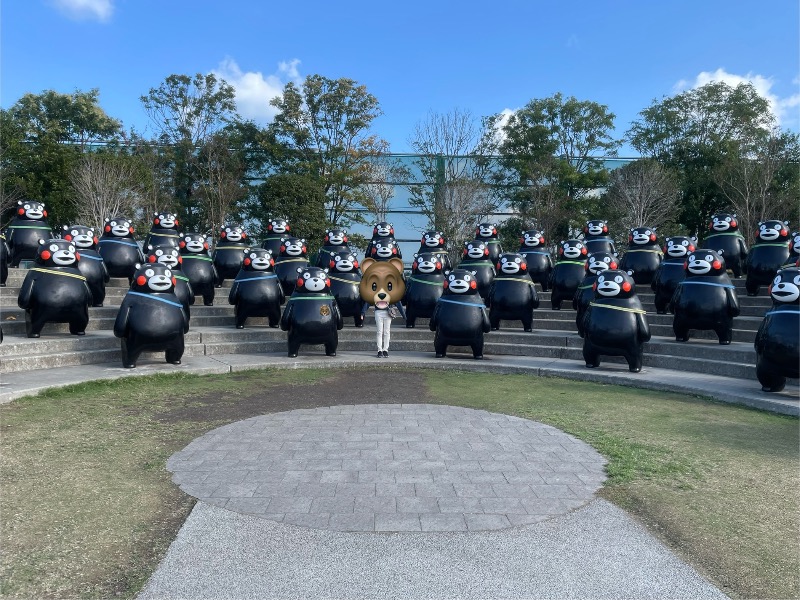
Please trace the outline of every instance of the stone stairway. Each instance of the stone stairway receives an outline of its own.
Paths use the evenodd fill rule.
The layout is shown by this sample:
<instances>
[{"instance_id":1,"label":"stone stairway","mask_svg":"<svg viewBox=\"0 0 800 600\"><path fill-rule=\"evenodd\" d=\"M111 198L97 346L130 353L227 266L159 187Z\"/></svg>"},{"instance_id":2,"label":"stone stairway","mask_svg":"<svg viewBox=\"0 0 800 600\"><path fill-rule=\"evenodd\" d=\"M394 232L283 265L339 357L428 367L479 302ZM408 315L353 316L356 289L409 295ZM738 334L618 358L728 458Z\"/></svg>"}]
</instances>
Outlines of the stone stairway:
<instances>
[{"instance_id":1,"label":"stone stairway","mask_svg":"<svg viewBox=\"0 0 800 600\"><path fill-rule=\"evenodd\" d=\"M40 339L25 338L24 312L16 304L19 288L25 275L25 269L11 269L6 288L0 288L0 317L5 337L0 347L0 374L77 365L120 362L120 344L112 330L118 307L128 287L126 279L112 279L108 287L104 307L90 308L90 320L85 337L70 336L66 324L47 324ZM755 380L755 356L753 341L764 314L772 304L763 288L759 297L747 298L743 280L735 280L743 315L735 319L733 342L730 346L719 346L714 332L695 332L688 343L675 342L671 315L656 315L653 303L653 295L649 288L640 286L639 295L647 312L653 338L644 348L644 366L747 380ZM233 307L226 302L230 282L217 290L214 306L206 307L199 301L191 310L191 328L185 339L187 357L240 354L282 353L286 351L286 334L278 329L269 328L265 319L249 319L244 330L234 329ZM566 302L559 311L551 310L549 293L540 292L541 306L534 313L534 333L524 333L520 323L502 322L500 330L485 335L484 354L561 359L582 362L582 339L576 334L575 313ZM430 352L433 360L433 333L429 331L427 319L418 319L414 329L405 328L401 319L392 326L392 352ZM345 319L345 327L339 334L339 354L355 351L371 351L375 346L374 321L369 316L364 328L355 328L351 319ZM164 361L163 353L144 353L139 364ZM301 348L301 354L322 353L322 346ZM603 357L603 363L625 364L621 358ZM789 382L787 390L797 396L797 380ZM451 348L452 353L468 352L467 348Z\"/></svg>"}]
</instances>

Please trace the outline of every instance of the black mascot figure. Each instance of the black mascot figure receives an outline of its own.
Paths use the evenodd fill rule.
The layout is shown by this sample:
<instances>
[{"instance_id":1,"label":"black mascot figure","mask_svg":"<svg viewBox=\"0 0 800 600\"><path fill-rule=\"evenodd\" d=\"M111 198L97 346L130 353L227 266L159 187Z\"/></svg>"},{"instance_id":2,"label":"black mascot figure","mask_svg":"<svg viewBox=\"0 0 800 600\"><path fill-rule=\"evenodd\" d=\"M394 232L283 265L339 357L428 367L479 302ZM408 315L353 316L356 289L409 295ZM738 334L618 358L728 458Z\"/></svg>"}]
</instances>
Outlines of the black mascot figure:
<instances>
[{"instance_id":1,"label":"black mascot figure","mask_svg":"<svg viewBox=\"0 0 800 600\"><path fill-rule=\"evenodd\" d=\"M739 231L739 226L736 214L718 213L713 215L708 225L709 233L703 239L700 248L713 250L723 254L728 269L732 271L735 278L741 277L746 263L748 249L744 238Z\"/></svg>"},{"instance_id":2,"label":"black mascot figure","mask_svg":"<svg viewBox=\"0 0 800 600\"><path fill-rule=\"evenodd\" d=\"M352 252L348 245L349 241L346 229L327 229L323 242L318 252L317 257L316 266L322 268L329 268L333 255L339 252Z\"/></svg>"},{"instance_id":3,"label":"black mascot figure","mask_svg":"<svg viewBox=\"0 0 800 600\"><path fill-rule=\"evenodd\" d=\"M281 330L288 332L288 357L293 358L297 357L300 346L304 344L324 344L326 356L335 356L338 345L338 331L343 328L343 319L340 313L335 299L331 294L331 283L325 270L315 267L296 267L297 282L284 310L280 323Z\"/></svg>"},{"instance_id":4,"label":"black mascot figure","mask_svg":"<svg viewBox=\"0 0 800 600\"><path fill-rule=\"evenodd\" d=\"M110 277L132 279L133 275L136 270L136 265L144 262L144 255L134 237L134 228L130 220L122 216L116 216L105 219L103 233L98 242L98 251L106 266Z\"/></svg>"},{"instance_id":5,"label":"black mascot figure","mask_svg":"<svg viewBox=\"0 0 800 600\"><path fill-rule=\"evenodd\" d=\"M620 263L621 270L633 272L633 278L636 283L650 285L661 263L662 257L662 251L659 245L655 229L647 227L630 228L628 248Z\"/></svg>"},{"instance_id":6,"label":"black mascot figure","mask_svg":"<svg viewBox=\"0 0 800 600\"><path fill-rule=\"evenodd\" d=\"M40 240L34 266L28 272L22 284L18 297L18 306L25 310L26 334L28 338L39 338L44 325L49 322L60 323L68 323L70 334L83 336L89 321L89 308L92 298L86 279L77 268L77 264L80 260L80 255L72 242L61 239Z\"/></svg>"},{"instance_id":7,"label":"black mascot figure","mask_svg":"<svg viewBox=\"0 0 800 600\"><path fill-rule=\"evenodd\" d=\"M786 378L800 378L800 269L795 266L779 270L770 288L770 294L773 300L773 306L766 314L757 333L754 346L756 351L756 374L764 392L778 392L784 389Z\"/></svg>"},{"instance_id":8,"label":"black mascot figure","mask_svg":"<svg viewBox=\"0 0 800 600\"><path fill-rule=\"evenodd\" d=\"M651 289L655 292L654 301L657 313L661 315L672 312L671 301L678 284L685 279L685 263L689 254L695 251L697 242L696 238L683 236L674 236L665 238L664 253L665 257L660 266L651 284Z\"/></svg>"},{"instance_id":9,"label":"black mascot figure","mask_svg":"<svg viewBox=\"0 0 800 600\"><path fill-rule=\"evenodd\" d=\"M330 254L328 277L331 282L331 294L335 297L338 308L342 318L353 317L355 327L363 327L364 315L362 314L363 302L360 295L359 286L362 279L358 261L355 255L347 249Z\"/></svg>"},{"instance_id":10,"label":"black mascot figure","mask_svg":"<svg viewBox=\"0 0 800 600\"><path fill-rule=\"evenodd\" d=\"M551 255L545 246L545 240L543 232L539 230L527 230L522 232L520 240L520 248L518 251L526 260L528 267L528 273L533 282L540 284L545 292L549 290L550 280L553 268L553 263Z\"/></svg>"},{"instance_id":11,"label":"black mascot figure","mask_svg":"<svg viewBox=\"0 0 800 600\"><path fill-rule=\"evenodd\" d=\"M270 251L273 257L273 259L277 257L280 251L281 241L282 238L290 237L291 229L289 222L285 219L273 218L269 220L267 227L267 235L261 244L261 247Z\"/></svg>"},{"instance_id":12,"label":"black mascot figure","mask_svg":"<svg viewBox=\"0 0 800 600\"><path fill-rule=\"evenodd\" d=\"M244 252L242 266L233 283L228 298L229 303L235 306L235 326L238 330L243 328L248 317L266 317L270 327L274 328L278 327L281 315L281 306L286 300L277 277L273 270L274 262L271 252L262 248L250 248Z\"/></svg>"},{"instance_id":13,"label":"black mascot figure","mask_svg":"<svg viewBox=\"0 0 800 600\"><path fill-rule=\"evenodd\" d=\"M85 278L92 295L92 307L102 307L106 296L106 285L109 281L110 276L103 260L98 251L99 240L96 235L94 229L87 226L77 225L63 227L61 238L73 243L80 255L80 261L76 264L80 272Z\"/></svg>"},{"instance_id":14,"label":"black mascot figure","mask_svg":"<svg viewBox=\"0 0 800 600\"><path fill-rule=\"evenodd\" d=\"M629 273L619 270L607 270L596 278L596 296L587 309L584 321L584 334L583 355L587 367L592 368L600 366L600 355L623 356L628 364L630 372L639 373L642 367L643 344L651 339L651 335L645 311L636 294L634 280Z\"/></svg>"},{"instance_id":15,"label":"black mascot figure","mask_svg":"<svg viewBox=\"0 0 800 600\"><path fill-rule=\"evenodd\" d=\"M190 232L182 235L179 245L180 252L182 259L182 271L188 279L194 295L201 295L205 306L212 306L215 295L215 286L217 278L217 273L209 253L209 243L203 234L195 232Z\"/></svg>"},{"instance_id":16,"label":"black mascot figure","mask_svg":"<svg viewBox=\"0 0 800 600\"><path fill-rule=\"evenodd\" d=\"M522 255L515 253L502 253L499 258L497 264L497 273L490 288L489 303L490 308L489 317L492 330L499 330L501 320L521 320L525 332L532 332L533 310L539 307L540 300L533 281L527 275L527 263Z\"/></svg>"},{"instance_id":17,"label":"black mascot figure","mask_svg":"<svg viewBox=\"0 0 800 600\"><path fill-rule=\"evenodd\" d=\"M791 232L789 245L790 253L789 258L785 265L782 268L795 266L800 258L800 231Z\"/></svg>"},{"instance_id":18,"label":"black mascot figure","mask_svg":"<svg viewBox=\"0 0 800 600\"><path fill-rule=\"evenodd\" d=\"M741 314L736 291L727 274L724 259L716 251L700 249L689 253L686 261L685 279L679 283L671 301L674 313L673 328L677 341L682 342L688 341L691 329L700 330L713 330L717 334L720 344L727 345L731 343L733 318Z\"/></svg>"},{"instance_id":19,"label":"black mascot figure","mask_svg":"<svg viewBox=\"0 0 800 600\"><path fill-rule=\"evenodd\" d=\"M121 355L123 368L135 368L138 357L143 351L157 352L164 351L166 363L179 365L184 352L184 336L189 330L189 318L174 292L175 281L171 269L163 265L156 263L140 266L135 273L131 287L123 300L116 318L113 331L115 336L121 339Z\"/></svg>"},{"instance_id":20,"label":"black mascot figure","mask_svg":"<svg viewBox=\"0 0 800 600\"><path fill-rule=\"evenodd\" d=\"M584 236L583 241L587 249L590 254L602 252L616 255L616 249L613 241L609 234L608 224L606 220L588 220L583 229Z\"/></svg>"},{"instance_id":21,"label":"black mascot figure","mask_svg":"<svg viewBox=\"0 0 800 600\"><path fill-rule=\"evenodd\" d=\"M395 240L385 239L378 239L370 242L364 258L368 257L378 261L388 261L394 258L401 258L401 252L398 244Z\"/></svg>"},{"instance_id":22,"label":"black mascot figure","mask_svg":"<svg viewBox=\"0 0 800 600\"><path fill-rule=\"evenodd\" d=\"M761 285L768 285L773 281L778 269L789 262L790 246L789 221L770 220L759 223L755 243L748 254L747 261L747 276L745 284L748 296L757 296Z\"/></svg>"},{"instance_id":23,"label":"black mascot figure","mask_svg":"<svg viewBox=\"0 0 800 600\"><path fill-rule=\"evenodd\" d=\"M551 290L551 306L553 310L560 310L562 302L566 300L571 302L578 287L581 283L585 275L585 265L588 252L582 241L577 239L570 239L559 243L557 260L550 277L549 286Z\"/></svg>"},{"instance_id":24,"label":"black mascot figure","mask_svg":"<svg viewBox=\"0 0 800 600\"><path fill-rule=\"evenodd\" d=\"M151 246L163 246L168 245L177 248L181 237L178 230L179 224L177 214L166 212L154 213L151 229L145 239L143 244L144 248Z\"/></svg>"},{"instance_id":25,"label":"black mascot figure","mask_svg":"<svg viewBox=\"0 0 800 600\"><path fill-rule=\"evenodd\" d=\"M146 261L149 264L157 263L165 266L169 268L175 281L174 292L176 296L183 306L188 318L191 319L190 308L195 302L195 295L189 277L182 271L183 259L178 248L168 244L163 245L149 246Z\"/></svg>"},{"instance_id":26,"label":"black mascot figure","mask_svg":"<svg viewBox=\"0 0 800 600\"><path fill-rule=\"evenodd\" d=\"M217 272L216 286L220 287L226 279L234 279L241 268L244 250L250 246L247 234L242 227L228 225L221 228L219 239L212 255L213 263Z\"/></svg>"},{"instance_id":27,"label":"black mascot figure","mask_svg":"<svg viewBox=\"0 0 800 600\"><path fill-rule=\"evenodd\" d=\"M475 239L484 243L489 252L489 260L495 265L503 251L502 246L498 238L499 234L497 228L497 224L485 222L477 224L475 231Z\"/></svg>"},{"instance_id":28,"label":"black mascot figure","mask_svg":"<svg viewBox=\"0 0 800 600\"><path fill-rule=\"evenodd\" d=\"M484 242L476 239L470 242L465 242L461 261L459 267L467 270L473 273L473 280L477 282L479 293L484 302L488 304L489 294L492 282L496 274L495 264L489 260L489 249Z\"/></svg>"},{"instance_id":29,"label":"black mascot figure","mask_svg":"<svg viewBox=\"0 0 800 600\"><path fill-rule=\"evenodd\" d=\"M490 332L491 326L484 303L478 293L478 283L473 272L460 267L446 274L443 295L438 301L429 325L430 330L435 332L434 346L436 358L446 357L448 345L470 346L475 359L483 359L484 333Z\"/></svg>"},{"instance_id":30,"label":"black mascot figure","mask_svg":"<svg viewBox=\"0 0 800 600\"><path fill-rule=\"evenodd\" d=\"M406 328L414 328L417 318L431 318L436 307L437 302L443 293L443 283L445 279L442 257L448 256L438 253L426 252L416 254L412 263L411 274L406 279L406 290L404 298L406 315Z\"/></svg>"},{"instance_id":31,"label":"black mascot figure","mask_svg":"<svg viewBox=\"0 0 800 600\"><path fill-rule=\"evenodd\" d=\"M452 269L451 263L447 248L447 243L446 238L443 232L431 230L423 233L417 254L430 253L434 254L441 264L444 272Z\"/></svg>"},{"instance_id":32,"label":"black mascot figure","mask_svg":"<svg viewBox=\"0 0 800 600\"><path fill-rule=\"evenodd\" d=\"M9 251L6 242L5 235L0 234L0 287L5 287L8 276L8 271Z\"/></svg>"},{"instance_id":33,"label":"black mascot figure","mask_svg":"<svg viewBox=\"0 0 800 600\"><path fill-rule=\"evenodd\" d=\"M614 254L607 252L600 251L589 254L585 267L586 274L577 289L573 298L573 307L576 311L576 326L580 337L584 337L583 323L586 312L590 303L594 300L595 295L595 284L598 276L609 269L614 270L618 268L617 258Z\"/></svg>"},{"instance_id":34,"label":"black mascot figure","mask_svg":"<svg viewBox=\"0 0 800 600\"><path fill-rule=\"evenodd\" d=\"M290 296L294 290L297 280L297 268L310 266L307 259L307 247L305 239L292 237L284 237L281 241L278 255L275 259L274 269L285 295Z\"/></svg>"},{"instance_id":35,"label":"black mascot figure","mask_svg":"<svg viewBox=\"0 0 800 600\"><path fill-rule=\"evenodd\" d=\"M19 200L17 204L16 212L6 229L6 242L8 246L10 267L17 268L22 260L35 260L39 249L39 240L43 239L48 240L54 237L53 233L47 221L47 212L43 203L27 200Z\"/></svg>"}]
</instances>

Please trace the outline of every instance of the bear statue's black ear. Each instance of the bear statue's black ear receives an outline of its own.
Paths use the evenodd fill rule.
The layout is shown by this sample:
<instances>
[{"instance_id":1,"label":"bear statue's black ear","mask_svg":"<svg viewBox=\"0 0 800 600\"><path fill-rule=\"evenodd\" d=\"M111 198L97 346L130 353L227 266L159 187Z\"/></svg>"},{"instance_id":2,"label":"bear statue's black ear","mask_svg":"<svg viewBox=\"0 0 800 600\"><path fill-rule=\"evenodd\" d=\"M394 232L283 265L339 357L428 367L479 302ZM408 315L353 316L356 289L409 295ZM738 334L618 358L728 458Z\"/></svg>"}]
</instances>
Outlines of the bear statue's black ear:
<instances>
[{"instance_id":1,"label":"bear statue's black ear","mask_svg":"<svg viewBox=\"0 0 800 600\"><path fill-rule=\"evenodd\" d=\"M445 272L443 273L446 277L450 275L451 271L449 270L445 270L447 271L443 271Z\"/></svg>"},{"instance_id":2,"label":"bear statue's black ear","mask_svg":"<svg viewBox=\"0 0 800 600\"><path fill-rule=\"evenodd\" d=\"M296 270L296 271L298 274L302 273L304 269L302 267L298 267Z\"/></svg>"},{"instance_id":3,"label":"bear statue's black ear","mask_svg":"<svg viewBox=\"0 0 800 600\"><path fill-rule=\"evenodd\" d=\"M329 268L324 268L323 270L326 275L329 273Z\"/></svg>"},{"instance_id":4,"label":"bear statue's black ear","mask_svg":"<svg viewBox=\"0 0 800 600\"><path fill-rule=\"evenodd\" d=\"M283 243L289 238L282 237L280 239L281 243Z\"/></svg>"},{"instance_id":5,"label":"bear statue's black ear","mask_svg":"<svg viewBox=\"0 0 800 600\"><path fill-rule=\"evenodd\" d=\"M690 240L696 244L697 242L697 238L696 236L692 236L691 235Z\"/></svg>"},{"instance_id":6,"label":"bear statue's black ear","mask_svg":"<svg viewBox=\"0 0 800 600\"><path fill-rule=\"evenodd\" d=\"M477 276L477 271L470 271L470 272L473 276Z\"/></svg>"},{"instance_id":7,"label":"bear statue's black ear","mask_svg":"<svg viewBox=\"0 0 800 600\"><path fill-rule=\"evenodd\" d=\"M21 206L23 205L23 201L22 200L18 200L17 203L17 205Z\"/></svg>"},{"instance_id":8,"label":"bear statue's black ear","mask_svg":"<svg viewBox=\"0 0 800 600\"><path fill-rule=\"evenodd\" d=\"M38 241L38 243L40 246L45 244L46 242L46 240L40 238Z\"/></svg>"},{"instance_id":9,"label":"bear statue's black ear","mask_svg":"<svg viewBox=\"0 0 800 600\"><path fill-rule=\"evenodd\" d=\"M724 253L724 249L721 249L717 250L717 252L721 257Z\"/></svg>"},{"instance_id":10,"label":"bear statue's black ear","mask_svg":"<svg viewBox=\"0 0 800 600\"><path fill-rule=\"evenodd\" d=\"M137 262L135 265L135 269L137 270L141 268L142 267L141 263Z\"/></svg>"},{"instance_id":11,"label":"bear statue's black ear","mask_svg":"<svg viewBox=\"0 0 800 600\"><path fill-rule=\"evenodd\" d=\"M632 270L627 270L626 272L629 276L633 277L634 273L634 271Z\"/></svg>"}]
</instances>

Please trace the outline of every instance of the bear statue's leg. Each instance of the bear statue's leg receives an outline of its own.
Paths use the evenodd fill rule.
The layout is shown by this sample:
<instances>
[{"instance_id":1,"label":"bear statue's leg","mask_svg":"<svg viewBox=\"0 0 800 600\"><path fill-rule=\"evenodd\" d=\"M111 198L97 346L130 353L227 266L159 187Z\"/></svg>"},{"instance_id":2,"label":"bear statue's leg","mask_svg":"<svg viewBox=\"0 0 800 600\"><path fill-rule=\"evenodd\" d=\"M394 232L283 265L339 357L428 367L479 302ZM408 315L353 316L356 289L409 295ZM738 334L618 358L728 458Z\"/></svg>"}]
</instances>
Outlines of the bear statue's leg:
<instances>
[{"instance_id":1,"label":"bear statue's leg","mask_svg":"<svg viewBox=\"0 0 800 600\"><path fill-rule=\"evenodd\" d=\"M757 377L762 386L762 391L767 392L779 392L783 390L785 386L786 379L783 375L776 373L771 364L760 355L757 356L756 371Z\"/></svg>"},{"instance_id":2,"label":"bear statue's leg","mask_svg":"<svg viewBox=\"0 0 800 600\"><path fill-rule=\"evenodd\" d=\"M641 345L636 344L632 347L627 349L624 355L624 357L628 363L630 372L637 373L641 372L642 367L643 351Z\"/></svg>"},{"instance_id":3,"label":"bear statue's leg","mask_svg":"<svg viewBox=\"0 0 800 600\"><path fill-rule=\"evenodd\" d=\"M354 322L354 326L358 328L359 328L363 327L364 321L364 317L365 316L360 313L357 314L353 316Z\"/></svg>"},{"instance_id":4,"label":"bear statue's leg","mask_svg":"<svg viewBox=\"0 0 800 600\"><path fill-rule=\"evenodd\" d=\"M239 303L235 306L235 329L243 329L248 316L246 311L243 309Z\"/></svg>"},{"instance_id":5,"label":"bear statue's leg","mask_svg":"<svg viewBox=\"0 0 800 600\"><path fill-rule=\"evenodd\" d=\"M740 278L742 275L742 270L741 263L738 259L728 263L728 266L732 271L735 278Z\"/></svg>"},{"instance_id":6,"label":"bear statue's leg","mask_svg":"<svg viewBox=\"0 0 800 600\"><path fill-rule=\"evenodd\" d=\"M673 321L673 330L675 334L676 341L681 342L687 342L690 336L689 333L690 328L681 315L676 314Z\"/></svg>"},{"instance_id":7,"label":"bear statue's leg","mask_svg":"<svg viewBox=\"0 0 800 600\"><path fill-rule=\"evenodd\" d=\"M553 310L560 310L561 306L562 300L561 296L554 290L551 295L551 306Z\"/></svg>"},{"instance_id":8,"label":"bear statue's leg","mask_svg":"<svg viewBox=\"0 0 800 600\"><path fill-rule=\"evenodd\" d=\"M732 338L732 321L728 320L727 322L718 324L714 330L718 337L720 345L730 345Z\"/></svg>"},{"instance_id":9,"label":"bear statue's leg","mask_svg":"<svg viewBox=\"0 0 800 600\"><path fill-rule=\"evenodd\" d=\"M184 335L179 335L174 342L165 352L165 358L166 362L176 365L181 364L181 359L184 352Z\"/></svg>"},{"instance_id":10,"label":"bear statue's leg","mask_svg":"<svg viewBox=\"0 0 800 600\"><path fill-rule=\"evenodd\" d=\"M758 295L760 285L749 275L746 280L745 285L747 291L747 295L753 297Z\"/></svg>"},{"instance_id":11,"label":"bear statue's leg","mask_svg":"<svg viewBox=\"0 0 800 600\"><path fill-rule=\"evenodd\" d=\"M294 332L290 331L288 337L287 341L288 345L288 357L292 358L296 358L300 347L301 343L293 333Z\"/></svg>"},{"instance_id":12,"label":"bear statue's leg","mask_svg":"<svg viewBox=\"0 0 800 600\"><path fill-rule=\"evenodd\" d=\"M132 342L130 338L121 338L121 352L122 364L124 368L135 368L137 359L141 351L135 347L135 343Z\"/></svg>"},{"instance_id":13,"label":"bear statue's leg","mask_svg":"<svg viewBox=\"0 0 800 600\"><path fill-rule=\"evenodd\" d=\"M327 356L336 357L336 352L338 345L338 336L335 332L332 337L324 343L325 351Z\"/></svg>"},{"instance_id":14,"label":"bear statue's leg","mask_svg":"<svg viewBox=\"0 0 800 600\"><path fill-rule=\"evenodd\" d=\"M269 309L268 318L268 324L270 328L277 328L279 325L281 314L280 306L277 305Z\"/></svg>"},{"instance_id":15,"label":"bear statue's leg","mask_svg":"<svg viewBox=\"0 0 800 600\"><path fill-rule=\"evenodd\" d=\"M34 323L30 309L26 309L25 314L26 336L29 338L39 338L43 323L40 325L34 325Z\"/></svg>"},{"instance_id":16,"label":"bear statue's leg","mask_svg":"<svg viewBox=\"0 0 800 600\"><path fill-rule=\"evenodd\" d=\"M533 322L533 314L532 310L529 312L527 311L523 314L521 319L524 331L527 332L533 332L532 326Z\"/></svg>"},{"instance_id":17,"label":"bear statue's leg","mask_svg":"<svg viewBox=\"0 0 800 600\"><path fill-rule=\"evenodd\" d=\"M579 306L576 316L576 328L578 333L581 338L583 338L585 334L583 324L583 320L585 313Z\"/></svg>"},{"instance_id":18,"label":"bear statue's leg","mask_svg":"<svg viewBox=\"0 0 800 600\"><path fill-rule=\"evenodd\" d=\"M73 319L69 324L69 330L72 335L76 335L81 336L85 335L85 330L89 322L88 305L82 312L82 314Z\"/></svg>"},{"instance_id":19,"label":"bear statue's leg","mask_svg":"<svg viewBox=\"0 0 800 600\"><path fill-rule=\"evenodd\" d=\"M441 339L437 330L434 341L435 354L436 358L441 358L446 356L447 350L447 343L441 340Z\"/></svg>"},{"instance_id":20,"label":"bear statue's leg","mask_svg":"<svg viewBox=\"0 0 800 600\"><path fill-rule=\"evenodd\" d=\"M206 306L212 306L215 295L214 285L208 283L203 289L202 294L205 307Z\"/></svg>"},{"instance_id":21,"label":"bear statue's leg","mask_svg":"<svg viewBox=\"0 0 800 600\"><path fill-rule=\"evenodd\" d=\"M669 303L669 299L657 291L654 297L654 302L656 309L657 314L662 315L667 313L667 306Z\"/></svg>"},{"instance_id":22,"label":"bear statue's leg","mask_svg":"<svg viewBox=\"0 0 800 600\"><path fill-rule=\"evenodd\" d=\"M472 350L474 359L483 359L483 352L484 340L482 334L479 339L475 340L471 345Z\"/></svg>"},{"instance_id":23,"label":"bear statue's leg","mask_svg":"<svg viewBox=\"0 0 800 600\"><path fill-rule=\"evenodd\" d=\"M489 314L490 325L492 330L499 330L500 317L497 311L493 309L490 309Z\"/></svg>"},{"instance_id":24,"label":"bear statue's leg","mask_svg":"<svg viewBox=\"0 0 800 600\"><path fill-rule=\"evenodd\" d=\"M599 354L595 351L592 345L586 339L583 346L583 354L586 366L586 367L591 368L600 367L600 358Z\"/></svg>"},{"instance_id":25,"label":"bear statue's leg","mask_svg":"<svg viewBox=\"0 0 800 600\"><path fill-rule=\"evenodd\" d=\"M547 276L541 281L539 282L542 288L542 291L545 292L549 291L548 280Z\"/></svg>"}]
</instances>

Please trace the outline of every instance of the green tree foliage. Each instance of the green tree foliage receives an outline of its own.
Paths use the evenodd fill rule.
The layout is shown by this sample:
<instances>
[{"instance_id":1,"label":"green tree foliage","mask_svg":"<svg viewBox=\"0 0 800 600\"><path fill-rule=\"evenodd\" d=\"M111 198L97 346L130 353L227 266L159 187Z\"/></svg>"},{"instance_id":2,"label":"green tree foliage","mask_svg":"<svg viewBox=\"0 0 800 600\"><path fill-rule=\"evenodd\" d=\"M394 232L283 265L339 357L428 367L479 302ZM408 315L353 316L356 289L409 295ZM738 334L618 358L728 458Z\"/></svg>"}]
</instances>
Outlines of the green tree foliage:
<instances>
[{"instance_id":1,"label":"green tree foliage","mask_svg":"<svg viewBox=\"0 0 800 600\"><path fill-rule=\"evenodd\" d=\"M381 113L378 101L365 87L348 78L331 79L318 75L309 75L300 88L293 83L286 84L282 95L271 102L279 111L269 129L273 143L284 146L287 150L279 156L278 170L315 177L324 190L327 218L330 223L345 226L351 222L361 220L355 209L368 205L370 200L362 185L372 180L373 163L370 158L388 152L388 143L370 132L371 124Z\"/></svg>"},{"instance_id":2,"label":"green tree foliage","mask_svg":"<svg viewBox=\"0 0 800 600\"><path fill-rule=\"evenodd\" d=\"M569 235L570 229L579 226L584 218L594 212L594 198L589 192L605 185L608 174L600 158L614 155L619 145L612 137L615 115L604 105L590 101L584 101L558 93L548 98L531 100L527 105L512 114L503 126L501 115L495 115L490 121L502 132L496 144L507 173L506 184L510 186L511 204L519 211L522 223L528 226L535 220L550 240Z\"/></svg>"},{"instance_id":3,"label":"green tree foliage","mask_svg":"<svg viewBox=\"0 0 800 600\"><path fill-rule=\"evenodd\" d=\"M202 147L221 129L238 120L234 101L235 91L231 85L212 74L197 74L193 76L170 74L157 88L151 88L148 94L139 98L156 131L156 140L167 149L167 164L172 182L173 195L180 207L180 216L187 228L203 228L203 210L195 196L198 186L198 148Z\"/></svg>"},{"instance_id":4,"label":"green tree foliage","mask_svg":"<svg viewBox=\"0 0 800 600\"><path fill-rule=\"evenodd\" d=\"M713 175L729 157L746 156L749 150L763 143L775 126L775 118L766 99L759 95L751 84L745 83L732 87L723 82L712 82L704 86L653 102L651 106L640 112L640 119L634 122L626 136L631 145L644 156L657 159L679 173L682 197L679 221L692 233L700 232L711 214L727 207L728 202Z\"/></svg>"},{"instance_id":5,"label":"green tree foliage","mask_svg":"<svg viewBox=\"0 0 800 600\"><path fill-rule=\"evenodd\" d=\"M0 111L0 138L2 142L2 156L0 160L3 198L8 199L24 196L43 201L47 205L51 223L58 225L71 221L75 216L69 181L71 170L88 144L114 140L120 134L121 123L108 116L99 105L99 91L95 89L86 92L77 90L71 94L62 94L50 89L40 94L26 94L9 109ZM5 223L8 206L3 206Z\"/></svg>"}]
</instances>

